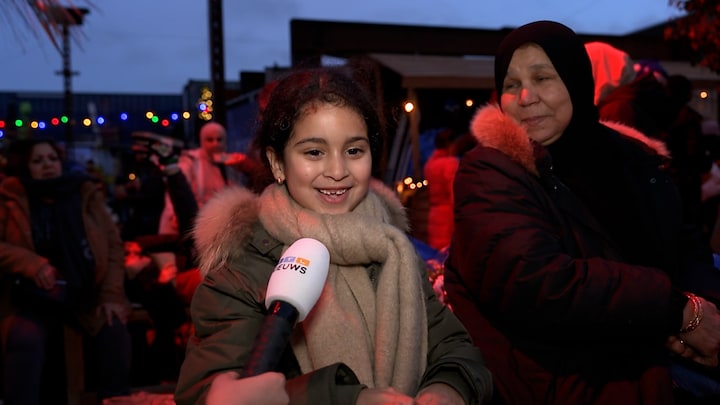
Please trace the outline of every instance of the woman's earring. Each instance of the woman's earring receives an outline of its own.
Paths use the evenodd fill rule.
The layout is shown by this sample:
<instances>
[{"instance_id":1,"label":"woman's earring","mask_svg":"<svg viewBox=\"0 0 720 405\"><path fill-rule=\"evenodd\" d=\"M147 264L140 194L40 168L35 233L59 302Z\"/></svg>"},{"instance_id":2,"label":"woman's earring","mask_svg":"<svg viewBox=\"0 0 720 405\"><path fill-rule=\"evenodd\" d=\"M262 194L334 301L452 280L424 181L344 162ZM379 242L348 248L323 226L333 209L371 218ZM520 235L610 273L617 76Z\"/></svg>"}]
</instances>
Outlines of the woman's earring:
<instances>
[{"instance_id":1,"label":"woman's earring","mask_svg":"<svg viewBox=\"0 0 720 405\"><path fill-rule=\"evenodd\" d=\"M278 185L282 185L284 182L284 180L280 177L277 178L277 183Z\"/></svg>"}]
</instances>

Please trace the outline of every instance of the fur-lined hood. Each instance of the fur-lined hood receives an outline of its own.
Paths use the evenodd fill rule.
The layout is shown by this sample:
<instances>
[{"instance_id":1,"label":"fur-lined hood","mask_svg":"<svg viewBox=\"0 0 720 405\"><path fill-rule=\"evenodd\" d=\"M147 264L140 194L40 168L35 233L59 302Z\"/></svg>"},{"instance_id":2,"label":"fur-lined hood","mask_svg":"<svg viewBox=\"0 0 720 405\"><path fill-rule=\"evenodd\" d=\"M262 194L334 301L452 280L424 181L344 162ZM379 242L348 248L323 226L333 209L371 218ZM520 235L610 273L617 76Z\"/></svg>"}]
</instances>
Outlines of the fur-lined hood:
<instances>
[{"instance_id":1,"label":"fur-lined hood","mask_svg":"<svg viewBox=\"0 0 720 405\"><path fill-rule=\"evenodd\" d=\"M242 187L230 186L220 191L202 207L197 216L193 232L194 239L198 252L201 272L205 275L211 270L242 256L245 248L250 241L259 223L259 205L262 197ZM378 180L371 180L370 191L376 194L382 200L388 211L391 224L406 232L409 231L409 224L405 209L395 192ZM268 187L279 187L274 184Z\"/></svg>"},{"instance_id":2,"label":"fur-lined hood","mask_svg":"<svg viewBox=\"0 0 720 405\"><path fill-rule=\"evenodd\" d=\"M524 167L533 174L538 175L533 149L534 143L524 129L514 120L502 112L497 104L489 104L478 110L471 123L470 129L473 136L484 146L499 150ZM666 158L670 158L670 154L665 144L659 140L651 139L635 129L620 123L602 121L601 123L625 136L638 140L654 150L657 154Z\"/></svg>"}]
</instances>

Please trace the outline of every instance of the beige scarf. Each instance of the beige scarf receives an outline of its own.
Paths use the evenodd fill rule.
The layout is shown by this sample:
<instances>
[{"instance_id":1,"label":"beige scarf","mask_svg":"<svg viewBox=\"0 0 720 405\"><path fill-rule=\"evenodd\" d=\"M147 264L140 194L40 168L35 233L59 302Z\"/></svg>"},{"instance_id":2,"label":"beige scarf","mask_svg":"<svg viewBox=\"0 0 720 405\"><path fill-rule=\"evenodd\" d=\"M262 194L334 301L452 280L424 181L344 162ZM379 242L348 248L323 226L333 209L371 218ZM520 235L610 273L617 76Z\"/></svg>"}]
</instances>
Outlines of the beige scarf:
<instances>
[{"instance_id":1,"label":"beige scarf","mask_svg":"<svg viewBox=\"0 0 720 405\"><path fill-rule=\"evenodd\" d=\"M384 197L390 195L385 187L374 183L373 188L384 187L383 192L377 193L371 189L366 198L350 213L335 215L324 215L302 208L290 198L285 187L276 185L267 188L260 197L260 221L270 234L288 246L301 237L315 238L326 245L330 253L330 269L327 281L320 298L293 338L293 350L304 373L339 362L344 363L354 371L361 383L378 388L392 387L409 395L415 395L426 365L427 347L427 323L419 262L413 246L402 230L391 224L392 216ZM368 273L368 265L379 262L380 268L375 288Z\"/></svg>"}]
</instances>

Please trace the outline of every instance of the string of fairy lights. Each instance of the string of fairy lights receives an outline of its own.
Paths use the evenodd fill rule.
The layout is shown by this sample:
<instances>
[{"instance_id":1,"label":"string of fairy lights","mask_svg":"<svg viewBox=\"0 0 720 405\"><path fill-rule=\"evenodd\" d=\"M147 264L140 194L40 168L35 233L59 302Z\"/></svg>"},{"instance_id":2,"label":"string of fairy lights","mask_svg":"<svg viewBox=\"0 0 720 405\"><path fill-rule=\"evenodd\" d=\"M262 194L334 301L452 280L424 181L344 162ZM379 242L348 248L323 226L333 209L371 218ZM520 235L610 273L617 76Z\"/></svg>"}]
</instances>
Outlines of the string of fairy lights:
<instances>
[{"instance_id":1,"label":"string of fairy lights","mask_svg":"<svg viewBox=\"0 0 720 405\"><path fill-rule=\"evenodd\" d=\"M60 115L45 119L22 119L20 118L12 120L0 119L0 138L3 138L10 129L17 130L27 129L38 130L43 130L64 125L73 124L72 120L67 115ZM169 113L164 117L157 113L152 111L148 111L144 113L144 118L153 124L157 124L163 127L168 127L174 122L181 120L189 120L192 116L191 112L187 111ZM199 98L196 104L197 114L198 118L204 121L210 121L213 117L213 95L209 88L203 87ZM85 116L75 122L79 125L84 127L103 126L108 124L108 120L105 115L98 115L93 117L89 116ZM130 120L132 114L125 112L121 112L117 117L120 122L126 122Z\"/></svg>"},{"instance_id":2,"label":"string of fairy lights","mask_svg":"<svg viewBox=\"0 0 720 405\"><path fill-rule=\"evenodd\" d=\"M13 121L7 121L0 119L0 129L12 127L19 128L45 129L51 126L58 126L71 123L69 117L62 115L63 116L53 117L47 121L43 120L30 120L16 119ZM186 120L190 118L191 114L186 111L182 113L171 113L167 118L163 118L151 111L147 111L144 116L151 122L165 126L169 126L172 121L177 121L181 118ZM85 117L79 120L79 124L86 127L94 125L104 125L108 122L104 115L95 117ZM129 121L130 114L123 112L118 117L120 121Z\"/></svg>"}]
</instances>

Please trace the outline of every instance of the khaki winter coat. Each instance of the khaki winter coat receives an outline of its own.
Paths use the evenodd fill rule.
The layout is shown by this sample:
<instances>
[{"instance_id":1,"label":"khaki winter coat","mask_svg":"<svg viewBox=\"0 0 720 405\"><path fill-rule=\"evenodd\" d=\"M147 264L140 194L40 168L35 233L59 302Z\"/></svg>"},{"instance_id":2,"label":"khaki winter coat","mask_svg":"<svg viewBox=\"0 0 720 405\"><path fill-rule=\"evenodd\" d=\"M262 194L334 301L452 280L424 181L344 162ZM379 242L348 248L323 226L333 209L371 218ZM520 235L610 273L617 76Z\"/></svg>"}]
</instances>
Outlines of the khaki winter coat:
<instances>
[{"instance_id":1,"label":"khaki winter coat","mask_svg":"<svg viewBox=\"0 0 720 405\"><path fill-rule=\"evenodd\" d=\"M213 217L213 223L225 224L217 227L203 227L201 231L196 230L195 237L203 240L200 244L212 242L212 246L235 246L230 251L226 267L211 269L194 295L191 310L196 332L189 343L177 386L175 399L178 404L204 404L209 384L218 373L231 370L242 372L266 313L264 302L266 289L270 276L283 252L283 243L271 236L260 224L257 217L257 197L246 190L230 188L221 192L216 198L225 201L206 205L199 217ZM475 404L489 398L492 392L492 381L478 352L473 348L466 331L453 314L438 301L429 282L425 276L424 290L428 332L427 366L420 383L420 388L441 381L457 389L469 404ZM291 403L312 404L353 404L363 387L350 368L340 362L302 375L295 353L288 347L276 368L288 378L287 388ZM419 265L417 271L424 271L424 267ZM407 341L408 346L419 342ZM208 208L217 208L210 213ZM344 325L337 325L339 331Z\"/></svg>"}]
</instances>

